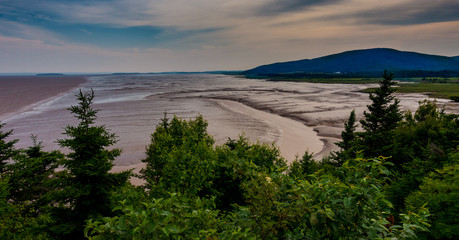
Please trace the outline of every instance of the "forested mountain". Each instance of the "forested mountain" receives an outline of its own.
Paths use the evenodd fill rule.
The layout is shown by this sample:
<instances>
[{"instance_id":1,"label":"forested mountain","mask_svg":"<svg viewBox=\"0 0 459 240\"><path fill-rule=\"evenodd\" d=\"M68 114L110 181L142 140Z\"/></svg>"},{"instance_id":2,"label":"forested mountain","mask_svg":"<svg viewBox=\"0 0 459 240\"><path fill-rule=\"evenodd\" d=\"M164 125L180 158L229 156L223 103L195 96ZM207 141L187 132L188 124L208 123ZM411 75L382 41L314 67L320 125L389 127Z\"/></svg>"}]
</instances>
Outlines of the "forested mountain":
<instances>
[{"instance_id":1,"label":"forested mountain","mask_svg":"<svg viewBox=\"0 0 459 240\"><path fill-rule=\"evenodd\" d=\"M374 72L380 73L381 69L385 69L396 73L399 72L432 71L436 72L440 71L455 72L459 72L459 57L450 57L425 54L414 52L408 52L385 48L374 48L376 49L355 50L326 56L313 59L307 59L294 61L275 63L261 66L245 71L245 75L261 75L284 74L314 74L329 73L352 74L360 73L363 74L370 74Z\"/></svg>"}]
</instances>

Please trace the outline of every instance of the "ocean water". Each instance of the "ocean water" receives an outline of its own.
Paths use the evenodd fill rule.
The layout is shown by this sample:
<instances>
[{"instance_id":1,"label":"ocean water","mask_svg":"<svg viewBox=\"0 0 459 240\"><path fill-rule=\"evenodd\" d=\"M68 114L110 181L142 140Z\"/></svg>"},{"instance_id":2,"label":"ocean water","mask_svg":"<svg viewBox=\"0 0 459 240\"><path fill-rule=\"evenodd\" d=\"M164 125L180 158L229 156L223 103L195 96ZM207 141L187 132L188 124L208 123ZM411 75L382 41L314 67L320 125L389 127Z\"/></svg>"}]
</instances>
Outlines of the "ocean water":
<instances>
[{"instance_id":1,"label":"ocean water","mask_svg":"<svg viewBox=\"0 0 459 240\"><path fill-rule=\"evenodd\" d=\"M95 124L103 125L118 136L119 141L116 146L121 148L125 151L114 163L119 166L137 166L144 157L145 147L149 144L151 135L166 111L170 116L175 115L187 119L202 114L209 124L208 129L219 145L223 143L229 138L236 138L243 132L250 140L271 143L276 143L282 135L282 130L264 119L254 118L224 106L220 100L236 101L250 107L301 122L317 131L321 140L330 147L337 139L345 121L353 108L360 116L369 102L367 94L357 92L369 85L296 83L292 82L274 82L262 80L241 78L233 76L212 74L147 74L145 75L110 75L89 77L89 81L80 87L49 101L35 107L29 111L18 114L3 121L8 124L6 129L14 129L14 138L19 139L18 147L26 147L31 145L30 134L37 135L46 150L60 149L55 140L65 138L63 134L65 126L78 124L67 108L78 103L74 95L80 91L95 91L95 103L93 107L100 110ZM425 97L418 94L401 96L402 104L406 109L416 109L418 101Z\"/></svg>"}]
</instances>

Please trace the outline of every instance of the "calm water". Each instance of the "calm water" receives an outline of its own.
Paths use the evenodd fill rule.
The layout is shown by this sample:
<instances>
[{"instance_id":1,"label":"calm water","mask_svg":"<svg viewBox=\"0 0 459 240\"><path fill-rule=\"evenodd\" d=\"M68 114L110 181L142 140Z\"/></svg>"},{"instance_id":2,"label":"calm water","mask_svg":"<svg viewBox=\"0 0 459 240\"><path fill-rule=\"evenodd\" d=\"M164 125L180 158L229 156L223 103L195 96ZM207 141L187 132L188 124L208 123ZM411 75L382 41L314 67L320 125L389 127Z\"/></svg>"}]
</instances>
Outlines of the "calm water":
<instances>
[{"instance_id":1,"label":"calm water","mask_svg":"<svg viewBox=\"0 0 459 240\"><path fill-rule=\"evenodd\" d=\"M117 146L124 148L124 154L116 161L117 165L126 166L137 165L144 156L145 146L150 142L150 136L165 112L189 119L201 113L209 121L209 131L220 145L229 137L236 138L242 131L251 139L270 143L278 141L280 130L262 119L257 119L226 109L217 100L222 99L237 101L254 108L296 120L315 128L320 134L323 141L333 142L339 134L345 120L352 109L356 109L356 113L362 113L369 101L367 95L355 91L368 87L363 85L321 84L282 82L272 82L261 80L252 80L223 75L207 74L169 75L115 75L90 77L88 82L81 86L82 91L94 90L96 95L94 108L101 110L98 115L97 124L103 124L120 138ZM20 139L18 147L30 146L30 134L36 134L47 150L59 148L54 141L62 137L63 128L68 124L76 124L75 120L66 109L71 105L77 105L74 95L79 91L75 90L36 107L32 110L15 116L5 120L8 129L14 128L14 137ZM418 95L406 95L401 97L402 105L409 109L415 108L418 101L425 97Z\"/></svg>"}]
</instances>

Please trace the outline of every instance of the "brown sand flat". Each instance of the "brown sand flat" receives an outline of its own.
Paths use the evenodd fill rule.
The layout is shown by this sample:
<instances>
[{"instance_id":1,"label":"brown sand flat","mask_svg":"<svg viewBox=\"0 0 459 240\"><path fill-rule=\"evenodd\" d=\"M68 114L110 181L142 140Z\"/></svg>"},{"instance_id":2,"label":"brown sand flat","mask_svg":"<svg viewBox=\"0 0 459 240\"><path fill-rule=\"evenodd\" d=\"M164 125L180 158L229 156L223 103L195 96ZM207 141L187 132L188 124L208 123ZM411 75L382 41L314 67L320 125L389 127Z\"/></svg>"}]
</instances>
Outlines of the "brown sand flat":
<instances>
[{"instance_id":1,"label":"brown sand flat","mask_svg":"<svg viewBox=\"0 0 459 240\"><path fill-rule=\"evenodd\" d=\"M215 100L223 107L228 109L230 111L241 113L252 117L253 118L260 119L264 121L270 126L279 130L281 135L274 141L281 151L281 155L290 163L298 157L301 158L307 150L310 153L320 153L325 145L323 143L312 128L305 125L300 122L287 118L266 112L255 109L234 101L224 100Z\"/></svg>"},{"instance_id":2,"label":"brown sand flat","mask_svg":"<svg viewBox=\"0 0 459 240\"><path fill-rule=\"evenodd\" d=\"M87 81L86 77L80 76L0 76L0 120L1 120L14 113L27 110L30 106L49 99L74 88Z\"/></svg>"}]
</instances>

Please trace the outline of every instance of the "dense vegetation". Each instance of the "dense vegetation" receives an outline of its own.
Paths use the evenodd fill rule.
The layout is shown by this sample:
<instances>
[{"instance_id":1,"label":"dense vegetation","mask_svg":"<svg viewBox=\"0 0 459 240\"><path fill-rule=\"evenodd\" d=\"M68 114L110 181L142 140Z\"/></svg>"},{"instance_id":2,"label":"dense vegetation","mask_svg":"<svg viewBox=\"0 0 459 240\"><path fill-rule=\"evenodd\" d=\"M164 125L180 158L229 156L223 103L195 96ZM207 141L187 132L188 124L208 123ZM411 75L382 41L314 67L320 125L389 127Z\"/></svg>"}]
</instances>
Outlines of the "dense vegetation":
<instances>
[{"instance_id":1,"label":"dense vegetation","mask_svg":"<svg viewBox=\"0 0 459 240\"><path fill-rule=\"evenodd\" d=\"M416 112L401 112L393 95L393 74L385 73L378 89L369 96L372 101L360 122L364 132L356 132L357 120L353 110L350 115L338 146L342 149L317 163L308 152L288 166L275 146L249 142L243 135L216 147L213 138L207 132L207 123L201 116L188 120L165 115L152 135L143 160L146 166L139 175L146 183L142 186L132 186L129 182L130 172L110 173L114 160L122 150L110 147L116 142L116 137L102 126L94 126L97 112L91 108L94 92L78 93L79 104L68 109L81 121L77 126L68 126L65 130L66 139L58 140L61 146L71 150L67 156L58 151L44 152L39 141L27 149L15 149L15 140L9 141L12 131L3 132L0 127L0 239L166 239L435 239L457 239L459 234L459 181L457 172L459 160L459 115L445 113L436 107L435 102L423 101ZM64 170L58 171L58 166L64 166Z\"/></svg>"}]
</instances>

